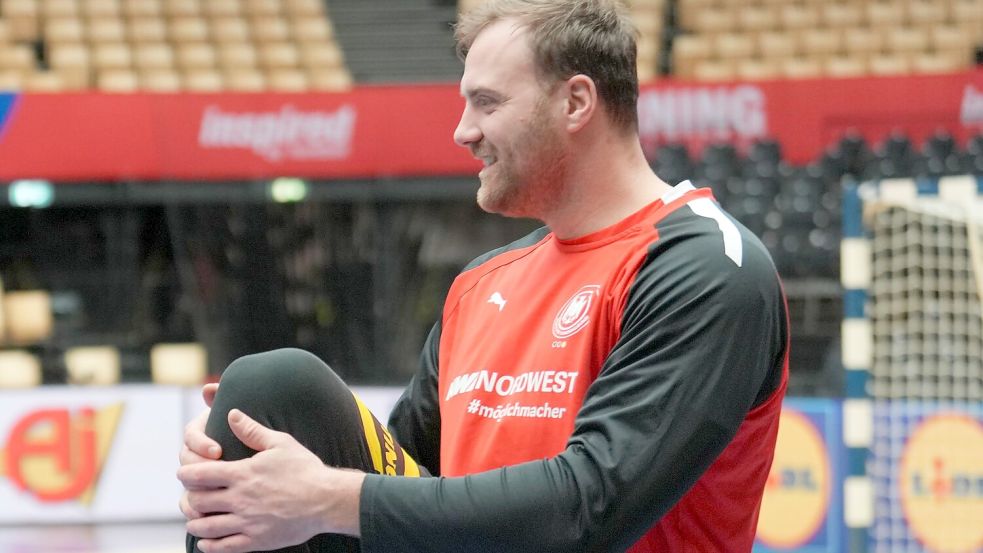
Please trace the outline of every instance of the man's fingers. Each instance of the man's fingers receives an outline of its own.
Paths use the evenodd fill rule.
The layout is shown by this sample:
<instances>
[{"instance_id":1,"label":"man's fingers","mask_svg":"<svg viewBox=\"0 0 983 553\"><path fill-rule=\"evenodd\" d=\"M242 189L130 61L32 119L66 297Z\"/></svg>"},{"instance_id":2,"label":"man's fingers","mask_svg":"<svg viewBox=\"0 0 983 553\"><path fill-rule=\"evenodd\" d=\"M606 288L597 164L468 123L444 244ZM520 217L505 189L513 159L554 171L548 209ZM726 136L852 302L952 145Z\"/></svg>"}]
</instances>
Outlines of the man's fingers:
<instances>
[{"instance_id":1,"label":"man's fingers","mask_svg":"<svg viewBox=\"0 0 983 553\"><path fill-rule=\"evenodd\" d=\"M194 519L187 522L186 528L189 533L200 538L221 538L241 533L244 529L244 524L242 519L236 515L224 513Z\"/></svg>"},{"instance_id":2,"label":"man's fingers","mask_svg":"<svg viewBox=\"0 0 983 553\"><path fill-rule=\"evenodd\" d=\"M214 399L219 387L219 383L210 383L204 385L202 389L202 396L204 401L209 408L213 406Z\"/></svg>"},{"instance_id":3,"label":"man's fingers","mask_svg":"<svg viewBox=\"0 0 983 553\"><path fill-rule=\"evenodd\" d=\"M251 537L241 534L237 534L219 539L203 539L198 541L197 546L204 553L245 553L253 550Z\"/></svg>"},{"instance_id":4,"label":"man's fingers","mask_svg":"<svg viewBox=\"0 0 983 553\"><path fill-rule=\"evenodd\" d=\"M211 459L215 460L221 458L221 447L216 441L208 437L204 432L205 423L207 419L207 412L201 415L185 426L184 441L185 446L192 452L206 459Z\"/></svg>"},{"instance_id":5,"label":"man's fingers","mask_svg":"<svg viewBox=\"0 0 983 553\"><path fill-rule=\"evenodd\" d=\"M280 442L282 433L270 429L263 426L238 409L233 409L229 412L228 419L231 429L236 436L247 446L258 452L270 449Z\"/></svg>"},{"instance_id":6,"label":"man's fingers","mask_svg":"<svg viewBox=\"0 0 983 553\"><path fill-rule=\"evenodd\" d=\"M237 462L210 461L197 463L182 466L178 469L177 476L186 490L207 490L227 487L237 480Z\"/></svg>"},{"instance_id":7,"label":"man's fingers","mask_svg":"<svg viewBox=\"0 0 983 553\"><path fill-rule=\"evenodd\" d=\"M197 463L212 460L201 456L193 452L186 446L182 446L179 456L180 465L183 465Z\"/></svg>"},{"instance_id":8,"label":"man's fingers","mask_svg":"<svg viewBox=\"0 0 983 553\"><path fill-rule=\"evenodd\" d=\"M191 507L189 502L188 491L183 492L179 501L179 508L186 519L191 520L200 518L204 515Z\"/></svg>"},{"instance_id":9,"label":"man's fingers","mask_svg":"<svg viewBox=\"0 0 983 553\"><path fill-rule=\"evenodd\" d=\"M229 499L227 491L223 489L218 489L214 490L193 490L186 493L187 501L191 510L200 513L223 513L233 511L233 502ZM187 517L190 518L198 518L196 517Z\"/></svg>"}]
</instances>

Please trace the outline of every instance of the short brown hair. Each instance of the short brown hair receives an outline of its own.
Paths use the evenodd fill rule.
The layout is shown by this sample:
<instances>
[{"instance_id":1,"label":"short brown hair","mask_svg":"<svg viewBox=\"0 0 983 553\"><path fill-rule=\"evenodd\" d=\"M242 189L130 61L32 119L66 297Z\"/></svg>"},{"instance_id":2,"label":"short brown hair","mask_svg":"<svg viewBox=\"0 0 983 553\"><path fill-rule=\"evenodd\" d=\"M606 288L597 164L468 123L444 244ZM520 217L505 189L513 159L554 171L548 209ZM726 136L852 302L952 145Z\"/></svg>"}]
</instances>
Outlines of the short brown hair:
<instances>
[{"instance_id":1,"label":"short brown hair","mask_svg":"<svg viewBox=\"0 0 983 553\"><path fill-rule=\"evenodd\" d=\"M529 31L536 66L541 76L550 79L564 80L578 74L584 74L593 80L612 120L625 129L637 130L638 82L636 64L636 30L625 7L616 0L488 0L482 4L461 16L455 29L458 55L463 61L477 36L486 26L501 19L514 18Z\"/></svg>"}]
</instances>

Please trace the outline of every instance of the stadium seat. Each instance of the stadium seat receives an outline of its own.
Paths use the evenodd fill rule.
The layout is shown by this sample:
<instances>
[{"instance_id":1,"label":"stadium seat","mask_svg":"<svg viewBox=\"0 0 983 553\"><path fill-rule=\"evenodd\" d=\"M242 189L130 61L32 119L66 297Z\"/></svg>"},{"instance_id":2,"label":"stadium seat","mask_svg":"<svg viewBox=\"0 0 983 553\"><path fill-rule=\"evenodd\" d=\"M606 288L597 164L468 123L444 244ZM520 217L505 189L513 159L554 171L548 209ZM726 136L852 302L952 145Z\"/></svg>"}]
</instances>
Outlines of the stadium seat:
<instances>
[{"instance_id":1,"label":"stadium seat","mask_svg":"<svg viewBox=\"0 0 983 553\"><path fill-rule=\"evenodd\" d=\"M38 290L28 291L8 291L3 296L6 336L8 343L19 344L32 344L40 342L50 337L53 331L53 318L50 294L46 291Z\"/></svg>"},{"instance_id":2,"label":"stadium seat","mask_svg":"<svg viewBox=\"0 0 983 553\"><path fill-rule=\"evenodd\" d=\"M88 33L89 39L92 43L117 42L122 42L127 39L126 30L126 26L121 19L113 17L97 17L90 20L88 27Z\"/></svg>"},{"instance_id":3,"label":"stadium seat","mask_svg":"<svg viewBox=\"0 0 983 553\"><path fill-rule=\"evenodd\" d=\"M779 63L773 59L744 59L737 61L737 75L741 80L753 81L766 80L779 78L781 74Z\"/></svg>"},{"instance_id":4,"label":"stadium seat","mask_svg":"<svg viewBox=\"0 0 983 553\"><path fill-rule=\"evenodd\" d=\"M245 15L252 17L268 17L281 15L281 0L243 0L243 7Z\"/></svg>"},{"instance_id":5,"label":"stadium seat","mask_svg":"<svg viewBox=\"0 0 983 553\"><path fill-rule=\"evenodd\" d=\"M869 28L875 29L888 30L902 26L905 18L905 12L899 5L889 2L871 2L865 6L866 23Z\"/></svg>"},{"instance_id":6,"label":"stadium seat","mask_svg":"<svg viewBox=\"0 0 983 553\"><path fill-rule=\"evenodd\" d=\"M34 92L53 93L62 92L67 88L63 78L59 73L51 71L36 71L27 73L24 81L23 90L27 92Z\"/></svg>"},{"instance_id":7,"label":"stadium seat","mask_svg":"<svg viewBox=\"0 0 983 553\"><path fill-rule=\"evenodd\" d=\"M217 57L220 67L227 69L237 69L254 68L258 67L258 55L254 46L250 43L228 43L219 45Z\"/></svg>"},{"instance_id":8,"label":"stadium seat","mask_svg":"<svg viewBox=\"0 0 983 553\"><path fill-rule=\"evenodd\" d=\"M203 19L196 17L180 17L171 20L169 30L171 38L176 44L187 43L200 43L209 41L210 39L208 26Z\"/></svg>"},{"instance_id":9,"label":"stadium seat","mask_svg":"<svg viewBox=\"0 0 983 553\"><path fill-rule=\"evenodd\" d=\"M221 74L213 69L191 69L184 72L182 78L184 85L184 89L193 92L218 92L223 90L224 82Z\"/></svg>"},{"instance_id":10,"label":"stadium seat","mask_svg":"<svg viewBox=\"0 0 983 553\"><path fill-rule=\"evenodd\" d=\"M687 148L685 144L677 143L673 144L665 144L658 147L655 153L653 165L653 169L660 178L673 185L677 184L687 179L695 178L695 170Z\"/></svg>"},{"instance_id":11,"label":"stadium seat","mask_svg":"<svg viewBox=\"0 0 983 553\"><path fill-rule=\"evenodd\" d=\"M120 93L130 93L139 90L139 80L137 74L131 70L125 69L110 69L98 71L96 77L96 87L100 90L105 92Z\"/></svg>"},{"instance_id":12,"label":"stadium seat","mask_svg":"<svg viewBox=\"0 0 983 553\"><path fill-rule=\"evenodd\" d=\"M0 350L0 388L29 388L39 386L42 382L42 371L41 364L38 358L27 351L17 350Z\"/></svg>"},{"instance_id":13,"label":"stadium seat","mask_svg":"<svg viewBox=\"0 0 983 553\"><path fill-rule=\"evenodd\" d=\"M11 71L26 72L34 70L37 65L34 53L29 46L21 44L14 44L0 49L0 71L6 70Z\"/></svg>"},{"instance_id":14,"label":"stadium seat","mask_svg":"<svg viewBox=\"0 0 983 553\"><path fill-rule=\"evenodd\" d=\"M710 58L713 52L713 43L706 37L699 35L681 35L674 40L672 54L673 74L685 78L693 77L696 64Z\"/></svg>"},{"instance_id":15,"label":"stadium seat","mask_svg":"<svg viewBox=\"0 0 983 553\"><path fill-rule=\"evenodd\" d=\"M339 68L344 66L344 61L341 50L337 46L333 44L313 44L301 46L300 53L300 58L303 66L313 70L331 68Z\"/></svg>"},{"instance_id":16,"label":"stadium seat","mask_svg":"<svg viewBox=\"0 0 983 553\"><path fill-rule=\"evenodd\" d=\"M276 70L296 68L300 66L300 55L296 46L289 42L262 44L257 52L259 64L263 68Z\"/></svg>"},{"instance_id":17,"label":"stadium seat","mask_svg":"<svg viewBox=\"0 0 983 553\"><path fill-rule=\"evenodd\" d=\"M911 72L918 74L941 74L950 73L971 67L971 58L969 52L959 52L953 51L951 52L919 53L911 56Z\"/></svg>"},{"instance_id":18,"label":"stadium seat","mask_svg":"<svg viewBox=\"0 0 983 553\"><path fill-rule=\"evenodd\" d=\"M907 56L899 54L875 54L869 58L868 64L870 75L881 76L903 75L911 73L911 59Z\"/></svg>"},{"instance_id":19,"label":"stadium seat","mask_svg":"<svg viewBox=\"0 0 983 553\"><path fill-rule=\"evenodd\" d=\"M117 17L121 15L121 4L115 0L85 0L80 6L82 14L90 18L107 17Z\"/></svg>"},{"instance_id":20,"label":"stadium seat","mask_svg":"<svg viewBox=\"0 0 983 553\"><path fill-rule=\"evenodd\" d=\"M66 349L64 356L64 360L69 383L79 385L96 385L103 386L116 384L120 381L121 366L120 353L117 347L109 346L85 346Z\"/></svg>"},{"instance_id":21,"label":"stadium seat","mask_svg":"<svg viewBox=\"0 0 983 553\"><path fill-rule=\"evenodd\" d=\"M714 40L714 57L720 60L749 58L755 53L755 44L751 36L743 33L719 33Z\"/></svg>"},{"instance_id":22,"label":"stadium seat","mask_svg":"<svg viewBox=\"0 0 983 553\"><path fill-rule=\"evenodd\" d=\"M161 7L165 16L172 18L200 18L202 14L202 6L200 0L166 0Z\"/></svg>"},{"instance_id":23,"label":"stadium seat","mask_svg":"<svg viewBox=\"0 0 983 553\"><path fill-rule=\"evenodd\" d=\"M24 77L24 72L7 70L0 67L0 91L17 91L23 89Z\"/></svg>"},{"instance_id":24,"label":"stadium seat","mask_svg":"<svg viewBox=\"0 0 983 553\"><path fill-rule=\"evenodd\" d=\"M919 28L899 27L890 30L885 33L886 37L886 45L888 53L913 54L923 52L927 52L929 48L929 34L924 30Z\"/></svg>"},{"instance_id":25,"label":"stadium seat","mask_svg":"<svg viewBox=\"0 0 983 553\"><path fill-rule=\"evenodd\" d=\"M949 6L949 2L929 0L911 0L906 3L907 16L907 20L911 26L918 27L925 29L930 29L942 24L951 16Z\"/></svg>"},{"instance_id":26,"label":"stadium seat","mask_svg":"<svg viewBox=\"0 0 983 553\"><path fill-rule=\"evenodd\" d=\"M720 6L713 9L702 10L694 16L693 22L690 28L685 30L692 30L702 34L711 35L719 33L733 32L738 30L735 17L733 11L726 6Z\"/></svg>"},{"instance_id":27,"label":"stadium seat","mask_svg":"<svg viewBox=\"0 0 983 553\"><path fill-rule=\"evenodd\" d=\"M294 17L314 17L319 16L324 17L325 13L324 8L324 4L322 0L285 0L282 2L284 11Z\"/></svg>"},{"instance_id":28,"label":"stadium seat","mask_svg":"<svg viewBox=\"0 0 983 553\"><path fill-rule=\"evenodd\" d=\"M329 21L325 18L300 18L293 20L292 27L290 34L296 41L302 44L309 43L329 43L334 40L334 31Z\"/></svg>"},{"instance_id":29,"label":"stadium seat","mask_svg":"<svg viewBox=\"0 0 983 553\"><path fill-rule=\"evenodd\" d=\"M312 90L325 91L342 91L350 89L353 83L353 80L348 70L342 67L338 67L331 70L308 69L307 74L308 84Z\"/></svg>"},{"instance_id":30,"label":"stadium seat","mask_svg":"<svg viewBox=\"0 0 983 553\"><path fill-rule=\"evenodd\" d=\"M134 45L134 63L137 69L143 71L167 69L171 69L176 66L175 55L170 43L146 43Z\"/></svg>"},{"instance_id":31,"label":"stadium seat","mask_svg":"<svg viewBox=\"0 0 983 553\"><path fill-rule=\"evenodd\" d=\"M177 65L185 71L201 69L214 69L217 65L217 54L214 47L208 43L187 43L181 44L177 47L176 55Z\"/></svg>"},{"instance_id":32,"label":"stadium seat","mask_svg":"<svg viewBox=\"0 0 983 553\"><path fill-rule=\"evenodd\" d=\"M225 16L211 20L211 35L218 44L248 42L251 36L249 27L245 20L240 17L231 17Z\"/></svg>"},{"instance_id":33,"label":"stadium seat","mask_svg":"<svg viewBox=\"0 0 983 553\"><path fill-rule=\"evenodd\" d=\"M832 78L857 77L867 74L868 70L864 58L857 55L847 55L843 56L832 56L823 61L823 74Z\"/></svg>"},{"instance_id":34,"label":"stadium seat","mask_svg":"<svg viewBox=\"0 0 983 553\"><path fill-rule=\"evenodd\" d=\"M150 353L151 376L154 383L166 385L197 386L203 383L208 372L207 352L200 343L177 343L175 344L158 344L152 347Z\"/></svg>"},{"instance_id":35,"label":"stadium seat","mask_svg":"<svg viewBox=\"0 0 983 553\"><path fill-rule=\"evenodd\" d=\"M180 75L176 70L168 68L157 68L151 69L141 70L139 76L139 86L141 90L153 92L176 92L182 90L182 84Z\"/></svg>"},{"instance_id":36,"label":"stadium seat","mask_svg":"<svg viewBox=\"0 0 983 553\"><path fill-rule=\"evenodd\" d=\"M131 49L126 43L106 43L93 46L93 67L97 70L130 69L133 64L133 54Z\"/></svg>"},{"instance_id":37,"label":"stadium seat","mask_svg":"<svg viewBox=\"0 0 983 553\"><path fill-rule=\"evenodd\" d=\"M278 68L267 71L266 76L267 83L270 90L280 92L301 92L307 90L309 84L307 75L302 71L298 69L284 68Z\"/></svg>"},{"instance_id":38,"label":"stadium seat","mask_svg":"<svg viewBox=\"0 0 983 553\"><path fill-rule=\"evenodd\" d=\"M842 34L839 29L831 28L826 28L822 29L805 29L799 32L801 48L803 55L809 58L820 61L835 55L843 51Z\"/></svg>"},{"instance_id":39,"label":"stadium seat","mask_svg":"<svg viewBox=\"0 0 983 553\"><path fill-rule=\"evenodd\" d=\"M759 33L756 38L757 46L756 51L759 56L763 58L776 60L795 56L800 53L798 42L793 34L785 31L772 31Z\"/></svg>"},{"instance_id":40,"label":"stadium seat","mask_svg":"<svg viewBox=\"0 0 983 553\"><path fill-rule=\"evenodd\" d=\"M202 9L206 16L214 18L242 17L242 6L238 0L209 0L202 5Z\"/></svg>"},{"instance_id":41,"label":"stadium seat","mask_svg":"<svg viewBox=\"0 0 983 553\"><path fill-rule=\"evenodd\" d=\"M817 78L822 76L822 66L820 60L804 57L796 57L780 61L781 72L784 77L792 79L798 79Z\"/></svg>"},{"instance_id":42,"label":"stadium seat","mask_svg":"<svg viewBox=\"0 0 983 553\"><path fill-rule=\"evenodd\" d=\"M142 16L143 17L135 17L129 20L127 33L133 43L150 43L154 44L168 41L168 31L165 22L159 18Z\"/></svg>"},{"instance_id":43,"label":"stadium seat","mask_svg":"<svg viewBox=\"0 0 983 553\"><path fill-rule=\"evenodd\" d=\"M696 80L701 81L713 82L722 81L732 81L736 79L737 75L736 66L734 62L729 60L705 60L698 62L694 65L692 77Z\"/></svg>"},{"instance_id":44,"label":"stadium seat","mask_svg":"<svg viewBox=\"0 0 983 553\"><path fill-rule=\"evenodd\" d=\"M796 31L808 29L814 29L820 27L820 20L817 7L809 4L785 4L780 8L779 15L782 28L788 31Z\"/></svg>"},{"instance_id":45,"label":"stadium seat","mask_svg":"<svg viewBox=\"0 0 983 553\"><path fill-rule=\"evenodd\" d=\"M267 85L265 76L261 71L254 69L234 69L223 72L226 89L241 92L257 92L267 90Z\"/></svg>"},{"instance_id":46,"label":"stadium seat","mask_svg":"<svg viewBox=\"0 0 983 553\"><path fill-rule=\"evenodd\" d=\"M49 43L81 43L87 40L86 31L82 20L75 17L61 17L48 19L44 25L44 33L45 41Z\"/></svg>"},{"instance_id":47,"label":"stadium seat","mask_svg":"<svg viewBox=\"0 0 983 553\"><path fill-rule=\"evenodd\" d=\"M122 0L122 8L123 14L130 18L158 18L163 15L162 4L161 0Z\"/></svg>"},{"instance_id":48,"label":"stadium seat","mask_svg":"<svg viewBox=\"0 0 983 553\"><path fill-rule=\"evenodd\" d=\"M856 26L862 23L864 15L861 5L852 3L837 3L829 2L820 5L820 19L825 27L830 28L837 29Z\"/></svg>"},{"instance_id":49,"label":"stadium seat","mask_svg":"<svg viewBox=\"0 0 983 553\"><path fill-rule=\"evenodd\" d=\"M41 15L45 18L63 18L68 17L77 18L79 15L79 6L76 0L41 0Z\"/></svg>"},{"instance_id":50,"label":"stadium seat","mask_svg":"<svg viewBox=\"0 0 983 553\"><path fill-rule=\"evenodd\" d=\"M882 49L884 43L883 34L866 27L851 27L843 30L843 42L844 52L850 55L866 58Z\"/></svg>"},{"instance_id":51,"label":"stadium seat","mask_svg":"<svg viewBox=\"0 0 983 553\"><path fill-rule=\"evenodd\" d=\"M773 6L762 5L758 6L752 5L748 5L737 11L738 26L740 30L749 33L755 33L775 30L780 27L780 22L778 10Z\"/></svg>"},{"instance_id":52,"label":"stadium seat","mask_svg":"<svg viewBox=\"0 0 983 553\"><path fill-rule=\"evenodd\" d=\"M255 17L251 22L251 33L255 41L261 44L270 43L281 43L290 41L292 39L291 30L286 20L273 15L274 16Z\"/></svg>"}]
</instances>

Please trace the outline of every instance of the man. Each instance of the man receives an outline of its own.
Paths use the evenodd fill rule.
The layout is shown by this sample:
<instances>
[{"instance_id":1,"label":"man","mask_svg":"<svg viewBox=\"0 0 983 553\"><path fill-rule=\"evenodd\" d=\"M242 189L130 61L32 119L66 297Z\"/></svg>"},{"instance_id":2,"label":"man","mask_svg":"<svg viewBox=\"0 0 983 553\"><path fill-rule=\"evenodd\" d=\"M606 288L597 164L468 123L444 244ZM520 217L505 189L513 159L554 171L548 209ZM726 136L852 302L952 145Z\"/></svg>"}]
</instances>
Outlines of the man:
<instances>
[{"instance_id":1,"label":"man","mask_svg":"<svg viewBox=\"0 0 983 553\"><path fill-rule=\"evenodd\" d=\"M204 418L189 425L179 476L188 490L181 502L191 536L205 553L261 550L297 546L296 552L361 547L363 551L750 551L772 457L787 374L788 333L784 299L774 267L761 243L720 209L708 191L683 183L672 188L651 172L637 139L634 32L623 9L611 0L493 0L461 20L457 32L465 69L460 88L466 104L454 139L483 161L477 203L488 212L542 219L548 227L473 261L452 284L442 315L424 346L420 369L392 413L389 436L325 366L307 353L283 350L237 360L224 374L219 391L207 386L205 399L215 404L203 434ZM339 541L332 533L362 538L360 543Z\"/></svg>"}]
</instances>

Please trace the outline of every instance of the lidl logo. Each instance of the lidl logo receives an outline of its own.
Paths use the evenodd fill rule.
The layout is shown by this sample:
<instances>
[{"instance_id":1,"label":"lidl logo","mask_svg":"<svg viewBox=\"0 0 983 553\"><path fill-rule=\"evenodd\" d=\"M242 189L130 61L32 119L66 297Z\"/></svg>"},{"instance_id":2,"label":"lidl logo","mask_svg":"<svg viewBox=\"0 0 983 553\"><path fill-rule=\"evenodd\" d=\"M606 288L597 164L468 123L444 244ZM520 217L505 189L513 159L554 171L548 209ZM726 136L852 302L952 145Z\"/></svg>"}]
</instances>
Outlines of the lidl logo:
<instances>
[{"instance_id":1,"label":"lidl logo","mask_svg":"<svg viewBox=\"0 0 983 553\"><path fill-rule=\"evenodd\" d=\"M810 542L824 523L830 501L831 474L827 447L815 424L804 414L786 407L782 412L773 464L768 478L762 503L757 531L757 539L766 546L777 549L795 548Z\"/></svg>"},{"instance_id":2,"label":"lidl logo","mask_svg":"<svg viewBox=\"0 0 983 553\"><path fill-rule=\"evenodd\" d=\"M82 408L73 412L68 409L45 409L27 413L13 425L4 449L0 449L0 477L5 476L19 489L33 496L41 502L58 502L74 500L87 505L92 501L98 476L104 464L122 412L123 404L116 404L100 409Z\"/></svg>"},{"instance_id":3,"label":"lidl logo","mask_svg":"<svg viewBox=\"0 0 983 553\"><path fill-rule=\"evenodd\" d=\"M928 550L938 553L977 552L983 545L983 424L965 415L951 413L937 415L927 418L912 432L902 456L899 479L904 513L912 532Z\"/></svg>"}]
</instances>

